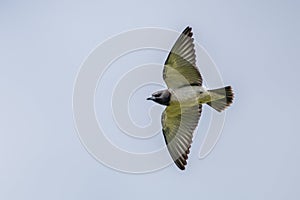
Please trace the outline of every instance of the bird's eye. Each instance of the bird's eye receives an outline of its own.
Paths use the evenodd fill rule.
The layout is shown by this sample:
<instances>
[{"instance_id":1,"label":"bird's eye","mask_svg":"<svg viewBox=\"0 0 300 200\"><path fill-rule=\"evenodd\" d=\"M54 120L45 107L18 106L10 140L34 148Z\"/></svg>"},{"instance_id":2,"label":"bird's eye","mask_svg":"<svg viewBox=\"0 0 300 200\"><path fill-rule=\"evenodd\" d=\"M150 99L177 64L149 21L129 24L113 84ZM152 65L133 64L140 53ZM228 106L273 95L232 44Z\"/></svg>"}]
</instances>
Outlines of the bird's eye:
<instances>
[{"instance_id":1,"label":"bird's eye","mask_svg":"<svg viewBox=\"0 0 300 200\"><path fill-rule=\"evenodd\" d=\"M159 97L161 95L157 93L156 93L152 95L155 97Z\"/></svg>"}]
</instances>

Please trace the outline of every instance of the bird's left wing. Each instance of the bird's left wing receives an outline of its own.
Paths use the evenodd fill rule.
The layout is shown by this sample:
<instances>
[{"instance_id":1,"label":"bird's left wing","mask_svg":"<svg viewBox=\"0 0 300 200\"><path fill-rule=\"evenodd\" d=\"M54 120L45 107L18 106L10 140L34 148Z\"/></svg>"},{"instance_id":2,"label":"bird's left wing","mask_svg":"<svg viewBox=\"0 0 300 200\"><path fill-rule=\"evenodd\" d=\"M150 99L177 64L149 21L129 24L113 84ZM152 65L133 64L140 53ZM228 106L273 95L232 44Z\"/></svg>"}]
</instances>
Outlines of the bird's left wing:
<instances>
[{"instance_id":1,"label":"bird's left wing","mask_svg":"<svg viewBox=\"0 0 300 200\"><path fill-rule=\"evenodd\" d=\"M200 73L196 66L196 58L194 46L192 28L187 27L181 34L175 43L170 52L165 62L163 73L164 80L169 88L177 88L190 85L194 85L201 86L202 84L202 78Z\"/></svg>"},{"instance_id":2,"label":"bird's left wing","mask_svg":"<svg viewBox=\"0 0 300 200\"><path fill-rule=\"evenodd\" d=\"M192 106L181 106L179 104L167 106L162 115L162 128L166 144L170 154L173 160L178 167L182 170L184 170L187 163L188 156L190 147L192 142L193 133L198 123L201 114L202 108L201 104Z\"/></svg>"}]
</instances>

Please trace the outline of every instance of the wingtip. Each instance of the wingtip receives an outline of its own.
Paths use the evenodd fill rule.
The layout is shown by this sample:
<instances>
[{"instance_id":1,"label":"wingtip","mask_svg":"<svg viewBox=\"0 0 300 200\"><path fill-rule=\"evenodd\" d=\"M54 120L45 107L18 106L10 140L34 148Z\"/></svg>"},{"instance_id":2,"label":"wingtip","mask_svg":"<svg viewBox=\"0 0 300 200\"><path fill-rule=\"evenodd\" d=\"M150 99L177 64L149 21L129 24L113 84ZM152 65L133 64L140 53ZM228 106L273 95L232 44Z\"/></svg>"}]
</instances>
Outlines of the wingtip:
<instances>
[{"instance_id":1,"label":"wingtip","mask_svg":"<svg viewBox=\"0 0 300 200\"><path fill-rule=\"evenodd\" d=\"M181 171L185 170L185 165L184 165L178 161L175 161L176 166L181 170L183 170Z\"/></svg>"},{"instance_id":2,"label":"wingtip","mask_svg":"<svg viewBox=\"0 0 300 200\"><path fill-rule=\"evenodd\" d=\"M190 154L190 150L189 150L191 146L190 144L189 146L185 153L181 155L178 159L174 161L177 167L181 170L185 170L187 164L188 156L189 152Z\"/></svg>"},{"instance_id":3,"label":"wingtip","mask_svg":"<svg viewBox=\"0 0 300 200\"><path fill-rule=\"evenodd\" d=\"M192 27L188 26L187 26L182 33L190 37L192 37L193 36Z\"/></svg>"},{"instance_id":4,"label":"wingtip","mask_svg":"<svg viewBox=\"0 0 300 200\"><path fill-rule=\"evenodd\" d=\"M191 26L187 26L186 29L191 31L192 29L192 27Z\"/></svg>"}]
</instances>

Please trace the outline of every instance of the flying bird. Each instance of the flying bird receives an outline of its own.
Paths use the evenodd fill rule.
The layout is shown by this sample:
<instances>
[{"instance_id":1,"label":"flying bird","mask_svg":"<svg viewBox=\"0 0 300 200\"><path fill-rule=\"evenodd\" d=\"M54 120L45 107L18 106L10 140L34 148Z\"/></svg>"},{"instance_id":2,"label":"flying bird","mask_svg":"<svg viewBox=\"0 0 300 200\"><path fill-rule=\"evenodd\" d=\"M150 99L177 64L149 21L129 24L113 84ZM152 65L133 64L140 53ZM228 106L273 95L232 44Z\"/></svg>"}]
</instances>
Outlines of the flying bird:
<instances>
[{"instance_id":1,"label":"flying bird","mask_svg":"<svg viewBox=\"0 0 300 200\"><path fill-rule=\"evenodd\" d=\"M227 86L219 89L207 89L202 85L203 81L202 77L196 65L196 59L192 29L191 27L187 27L181 34L172 48L165 62L163 72L163 78L168 88L154 93L146 100L151 100L166 107L162 114L161 118L162 130L167 147L171 157L179 169L184 170L187 163L188 155L189 154L193 136L193 133L198 124L202 109L202 105L206 104L219 112L223 111L226 108L232 103L234 95L231 86Z\"/></svg>"}]
</instances>

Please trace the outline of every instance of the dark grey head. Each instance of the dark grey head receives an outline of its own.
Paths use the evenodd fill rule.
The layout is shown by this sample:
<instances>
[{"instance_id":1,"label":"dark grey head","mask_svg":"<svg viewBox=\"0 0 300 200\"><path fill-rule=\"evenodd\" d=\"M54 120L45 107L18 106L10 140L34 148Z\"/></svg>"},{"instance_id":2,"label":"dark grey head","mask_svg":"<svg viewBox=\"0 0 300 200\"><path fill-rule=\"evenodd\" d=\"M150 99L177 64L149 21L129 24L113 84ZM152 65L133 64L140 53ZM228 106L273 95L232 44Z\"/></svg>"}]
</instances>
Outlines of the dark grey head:
<instances>
[{"instance_id":1,"label":"dark grey head","mask_svg":"<svg viewBox=\"0 0 300 200\"><path fill-rule=\"evenodd\" d=\"M151 100L160 104L168 106L170 101L171 95L171 93L167 90L160 90L162 91L158 91L154 93L153 93L151 97L147 98L147 100Z\"/></svg>"}]
</instances>

